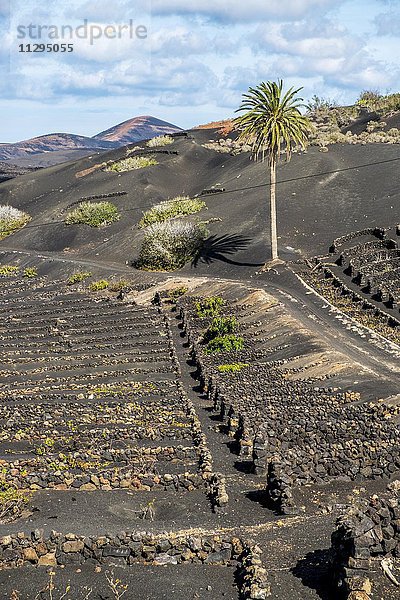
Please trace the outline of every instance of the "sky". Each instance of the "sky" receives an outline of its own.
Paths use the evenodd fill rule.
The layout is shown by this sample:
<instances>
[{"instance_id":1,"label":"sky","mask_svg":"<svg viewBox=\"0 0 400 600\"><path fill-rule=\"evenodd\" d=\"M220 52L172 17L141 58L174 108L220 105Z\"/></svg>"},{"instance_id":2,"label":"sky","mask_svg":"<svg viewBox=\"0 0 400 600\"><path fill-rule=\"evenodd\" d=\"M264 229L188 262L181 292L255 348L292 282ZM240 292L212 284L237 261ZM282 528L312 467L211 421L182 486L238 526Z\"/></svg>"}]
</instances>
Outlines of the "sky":
<instances>
[{"instance_id":1,"label":"sky","mask_svg":"<svg viewBox=\"0 0 400 600\"><path fill-rule=\"evenodd\" d=\"M2 43L0 49L0 143L12 142L52 132L66 132L90 136L137 115L152 115L185 128L232 116L248 88L264 81L282 78L287 86L304 87L300 95L307 101L314 95L346 104L354 102L363 90L377 90L383 93L400 91L399 41L400 35L400 0L56 0L0 0L0 32ZM27 44L49 44L52 52L27 52ZM72 52L54 52L54 44L73 43Z\"/></svg>"}]
</instances>

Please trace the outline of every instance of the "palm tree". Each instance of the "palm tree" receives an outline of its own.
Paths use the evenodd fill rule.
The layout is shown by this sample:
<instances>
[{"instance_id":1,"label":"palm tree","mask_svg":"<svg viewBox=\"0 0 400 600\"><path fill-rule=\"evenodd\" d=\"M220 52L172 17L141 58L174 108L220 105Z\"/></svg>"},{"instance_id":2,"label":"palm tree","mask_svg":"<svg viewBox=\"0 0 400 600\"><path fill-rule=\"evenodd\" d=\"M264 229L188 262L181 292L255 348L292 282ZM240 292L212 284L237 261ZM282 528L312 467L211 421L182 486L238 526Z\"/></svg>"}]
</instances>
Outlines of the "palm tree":
<instances>
[{"instance_id":1,"label":"palm tree","mask_svg":"<svg viewBox=\"0 0 400 600\"><path fill-rule=\"evenodd\" d=\"M287 160L290 160L293 147L298 146L305 147L311 127L309 120L299 110L303 105L303 99L295 96L302 88L295 89L291 88L283 94L283 80L276 82L262 82L255 88L249 88L248 93L243 94L242 104L236 112L245 112L234 120L235 126L240 132L239 140L251 145L253 158L257 159L261 158L263 162L267 156L270 170L270 216L272 261L278 261L276 210L276 171L282 147L283 145Z\"/></svg>"}]
</instances>

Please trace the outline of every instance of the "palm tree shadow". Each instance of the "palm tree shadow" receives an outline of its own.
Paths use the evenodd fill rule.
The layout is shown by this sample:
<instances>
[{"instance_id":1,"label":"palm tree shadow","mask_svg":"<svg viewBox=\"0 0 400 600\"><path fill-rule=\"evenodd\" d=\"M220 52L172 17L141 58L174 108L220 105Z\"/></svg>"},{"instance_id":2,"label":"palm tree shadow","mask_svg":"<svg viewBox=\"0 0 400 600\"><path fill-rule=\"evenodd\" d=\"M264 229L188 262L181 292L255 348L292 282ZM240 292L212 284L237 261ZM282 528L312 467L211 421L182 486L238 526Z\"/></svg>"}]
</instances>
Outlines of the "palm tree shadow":
<instances>
[{"instance_id":1,"label":"palm tree shadow","mask_svg":"<svg viewBox=\"0 0 400 600\"><path fill-rule=\"evenodd\" d=\"M204 244L191 263L193 268L197 268L199 263L203 263L209 265L218 260L232 265L252 267L260 267L264 265L264 263L248 263L235 261L227 257L227 255L231 255L246 248L252 240L241 235L228 235L216 236L214 235L205 240Z\"/></svg>"}]
</instances>

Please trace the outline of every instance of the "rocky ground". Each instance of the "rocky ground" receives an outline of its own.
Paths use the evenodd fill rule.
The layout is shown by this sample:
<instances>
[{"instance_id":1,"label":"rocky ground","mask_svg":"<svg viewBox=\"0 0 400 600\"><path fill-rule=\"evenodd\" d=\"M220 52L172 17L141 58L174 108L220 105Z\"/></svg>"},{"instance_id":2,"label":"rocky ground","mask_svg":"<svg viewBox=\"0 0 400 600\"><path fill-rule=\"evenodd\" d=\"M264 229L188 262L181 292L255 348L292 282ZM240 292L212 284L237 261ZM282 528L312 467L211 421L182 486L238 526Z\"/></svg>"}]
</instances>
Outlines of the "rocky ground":
<instances>
[{"instance_id":1,"label":"rocky ground","mask_svg":"<svg viewBox=\"0 0 400 600\"><path fill-rule=\"evenodd\" d=\"M293 488L295 510L284 516L270 501L265 473L252 472L252 453L240 452L240 440L235 433L234 419L222 418L211 393L205 394L190 349L199 336L194 329L183 330L180 312L168 299L168 289L183 285L181 280L130 292L122 302L115 293L88 294L42 276L32 281L17 275L2 280L1 295L2 328L1 333L1 478L3 489L16 488L27 497L0 525L2 595L7 599L17 589L20 598L49 597L45 589L52 577L59 595L71 584L70 598L85 598L89 588L93 597L116 598L112 581L128 587L127 597L167 598L167 594L197 598L337 598L330 537L338 517L345 513L347 505L376 493L387 495L387 478L334 480ZM326 339L307 329L275 297L248 284L206 282L191 280L191 297L218 293L241 322L241 331L247 343L246 361L273 373L277 365L296 386L306 378L316 387L347 389L356 376L353 393L368 394L368 399L394 395L397 386L387 372L373 373L349 356L337 352ZM393 584L378 570L374 573L373 598L391 597ZM158 289L163 299L161 307L150 303ZM218 362L231 362L232 356L220 356ZM241 393L249 393L245 377ZM238 393L230 393L233 404Z\"/></svg>"},{"instance_id":2,"label":"rocky ground","mask_svg":"<svg viewBox=\"0 0 400 600\"><path fill-rule=\"evenodd\" d=\"M265 165L251 162L247 154L224 153L203 146L219 133L202 129L178 137L149 169L119 174L106 172L98 155L23 176L0 185L0 204L10 203L32 215L29 225L0 242L1 264L19 268L4 273L0 280L0 500L3 504L0 529L1 592L4 598L49 598L53 583L60 598L70 584L66 598L117 598L128 585L124 597L267 598L372 600L396 597L398 533L394 511L370 518L366 505L373 494L396 504L394 483L399 477L398 449L399 365L397 283L396 147L383 144L333 145L326 154L314 148L279 168L279 247L286 264L267 271L261 270L268 255L265 237L267 214ZM144 209L181 193L204 196L208 209L197 217L208 222L210 234L199 256L176 275L140 272L132 267L144 233L137 227ZM235 318L245 347L237 352L210 356L202 339L213 320L196 315L196 300L211 296L224 299L222 317ZM66 211L84 198L111 198L121 212L121 219L105 229L64 225ZM340 537L332 547L331 535L351 504L359 516L346 525L347 546ZM137 150L131 146L102 155L101 161L116 161ZM92 274L80 284L67 285L76 271ZM91 292L91 283L107 279L108 291ZM186 289L181 299L168 294L180 288ZM385 572L382 559L393 561Z\"/></svg>"}]
</instances>

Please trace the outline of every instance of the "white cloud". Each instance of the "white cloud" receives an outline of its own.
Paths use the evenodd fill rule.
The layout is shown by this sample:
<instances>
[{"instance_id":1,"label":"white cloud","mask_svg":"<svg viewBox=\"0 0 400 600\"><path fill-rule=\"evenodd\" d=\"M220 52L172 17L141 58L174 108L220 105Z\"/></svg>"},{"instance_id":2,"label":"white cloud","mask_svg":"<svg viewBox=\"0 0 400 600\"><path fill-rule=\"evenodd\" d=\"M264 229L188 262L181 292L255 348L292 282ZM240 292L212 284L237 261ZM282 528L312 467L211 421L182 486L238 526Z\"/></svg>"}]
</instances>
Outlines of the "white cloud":
<instances>
[{"instance_id":1,"label":"white cloud","mask_svg":"<svg viewBox=\"0 0 400 600\"><path fill-rule=\"evenodd\" d=\"M142 14L147 11L150 15L150 0L115 0L111 2L107 0L90 0L83 2L81 0L73 6L72 14L76 18L82 19L86 18L93 21L105 23L109 22L112 23L116 21L125 20L140 12Z\"/></svg>"},{"instance_id":2,"label":"white cloud","mask_svg":"<svg viewBox=\"0 0 400 600\"><path fill-rule=\"evenodd\" d=\"M334 58L357 52L363 45L362 40L352 35L342 27L338 27L328 20L316 23L315 21L299 22L289 26L285 23L260 25L252 36L254 47L266 50L297 56L327 58Z\"/></svg>"},{"instance_id":3,"label":"white cloud","mask_svg":"<svg viewBox=\"0 0 400 600\"><path fill-rule=\"evenodd\" d=\"M10 1L8 0L0 0L0 17L5 17L9 16L10 12Z\"/></svg>"},{"instance_id":4,"label":"white cloud","mask_svg":"<svg viewBox=\"0 0 400 600\"><path fill-rule=\"evenodd\" d=\"M396 37L400 36L400 12L389 12L387 13L382 13L376 16L374 22L376 27L377 35L382 36L392 36Z\"/></svg>"},{"instance_id":5,"label":"white cloud","mask_svg":"<svg viewBox=\"0 0 400 600\"><path fill-rule=\"evenodd\" d=\"M397 56L395 10L400 1L379 0L247 0L153 0L153 12L150 20L149 0L43 0L33 3L22 0L12 0L12 27L21 22L67 24L77 25L87 18L91 24L122 24L141 15L149 21L149 37L147 41L98 39L93 46L83 40L75 41L74 52L68 55L18 55L16 40L7 30L7 20L2 11L8 8L9 0L0 0L0 26L2 30L1 65L6 66L8 48L12 49L11 73L5 73L0 81L0 96L4 105L15 99L34 98L36 103L53 107L53 117L57 107L74 104L79 120L94 105L108 116L111 126L113 106L124 106L126 118L135 114L159 114L158 107L167 119L181 123L181 114L185 114L186 125L228 116L238 107L243 92L262 81L284 77L286 86L305 86L303 94L306 100L314 94L334 98L341 102L352 102L363 88L397 89L399 80L399 67L392 63ZM60 108L59 126L49 125L49 129L63 129L64 115ZM9 103L3 112L10 113Z\"/></svg>"},{"instance_id":6,"label":"white cloud","mask_svg":"<svg viewBox=\"0 0 400 600\"><path fill-rule=\"evenodd\" d=\"M163 59L151 64L144 61L124 60L107 68L101 67L94 69L93 65L81 64L63 64L55 58L42 57L41 63L31 61L19 64L13 78L12 93L18 98L61 98L68 95L86 96L129 95L161 98L167 104L187 102L199 102L200 96L202 104L218 87L218 81L214 73L204 65L191 59ZM5 95L6 87L0 85L3 89ZM10 81L6 86L10 89Z\"/></svg>"},{"instance_id":7,"label":"white cloud","mask_svg":"<svg viewBox=\"0 0 400 600\"><path fill-rule=\"evenodd\" d=\"M229 55L233 53L237 50L237 46L232 39L222 37L211 31L207 32L198 28L190 28L186 26L178 26L173 29L163 27L156 30L151 34L151 46L152 52L164 56L183 56L216 53L219 55Z\"/></svg>"},{"instance_id":8,"label":"white cloud","mask_svg":"<svg viewBox=\"0 0 400 600\"><path fill-rule=\"evenodd\" d=\"M114 0L111 2L108 0L59 0L55 3L54 0L40 0L40 2L26 2L26 0L11 0L12 14L16 17L26 18L31 17L35 20L40 20L44 22L51 22L55 23L63 21L67 23L73 21L83 21L83 19L104 23L126 22L130 19L149 17L151 16L151 0ZM3 4L7 6L10 0L0 0L0 9Z\"/></svg>"},{"instance_id":9,"label":"white cloud","mask_svg":"<svg viewBox=\"0 0 400 600\"><path fill-rule=\"evenodd\" d=\"M275 55L274 67L281 77L293 77L297 74L303 77L320 77L322 84L350 90L371 87L386 87L395 84L398 73L398 68L374 57L367 47L368 38L353 34L347 28L326 18L317 20L300 21L289 25L285 23L260 24L251 38L253 47L259 56L267 52Z\"/></svg>"},{"instance_id":10,"label":"white cloud","mask_svg":"<svg viewBox=\"0 0 400 600\"><path fill-rule=\"evenodd\" d=\"M344 0L249 0L243 2L227 0L176 0L152 0L153 14L164 15L173 13L178 14L193 15L198 14L206 17L229 22L256 22L265 19L283 19L288 20L302 18L311 11L315 12L321 10L325 11L338 6Z\"/></svg>"}]
</instances>

